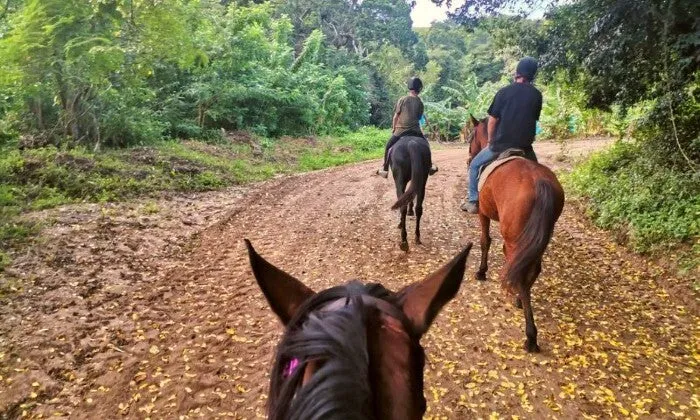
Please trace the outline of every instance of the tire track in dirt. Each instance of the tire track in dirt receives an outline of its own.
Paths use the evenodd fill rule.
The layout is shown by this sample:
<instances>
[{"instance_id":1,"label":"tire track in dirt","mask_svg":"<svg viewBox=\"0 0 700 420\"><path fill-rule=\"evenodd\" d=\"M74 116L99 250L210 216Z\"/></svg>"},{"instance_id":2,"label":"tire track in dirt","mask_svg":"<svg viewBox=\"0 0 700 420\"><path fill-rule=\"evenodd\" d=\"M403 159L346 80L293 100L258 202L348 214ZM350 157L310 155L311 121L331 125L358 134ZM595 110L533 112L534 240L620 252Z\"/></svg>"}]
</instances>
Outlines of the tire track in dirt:
<instances>
[{"instance_id":1,"label":"tire track in dirt","mask_svg":"<svg viewBox=\"0 0 700 420\"><path fill-rule=\"evenodd\" d=\"M68 413L75 418L216 417L263 418L269 366L281 329L258 289L250 272L242 239L249 238L261 255L318 290L355 278L380 282L395 290L430 273L452 257L468 241L478 242L478 219L457 209L465 191L465 149L450 149L433 152L441 171L429 179L422 228L423 246L414 245L410 231L411 251L405 254L398 249L397 213L388 210L395 198L393 182L371 175L378 163L372 162L272 180L249 190L233 202L225 217L199 234L190 251L177 255L182 259L154 278L125 285L124 294L104 295L98 305L85 309L85 316L98 311L102 325L86 333L90 343L77 341L74 348L90 348L79 365L54 378L50 393L37 406L29 396L16 405L15 415L26 409L31 416ZM649 417L698 414L692 386L697 382L697 358L692 358L699 334L697 308L681 306L665 292L664 285L682 282L650 264L646 264L614 245L607 236L586 224L571 206L566 206L532 295L543 354L529 355L521 350L524 324L521 312L514 309L500 290L498 279L502 262L500 237L495 224L488 282L478 283L472 279L480 255L477 248L469 259L468 279L423 340L427 352L426 379L427 417L457 418L498 416L547 417L618 416L633 413ZM551 166L564 165L553 160L558 146L546 143L538 145L538 155ZM570 153L583 155L606 144L602 141L575 142ZM11 347L15 357L33 359L27 348ZM40 382L47 363L33 363ZM21 382L23 376L9 372L5 376ZM24 369L26 364L12 361L12 367ZM77 333L64 330L64 340Z\"/></svg>"}]
</instances>

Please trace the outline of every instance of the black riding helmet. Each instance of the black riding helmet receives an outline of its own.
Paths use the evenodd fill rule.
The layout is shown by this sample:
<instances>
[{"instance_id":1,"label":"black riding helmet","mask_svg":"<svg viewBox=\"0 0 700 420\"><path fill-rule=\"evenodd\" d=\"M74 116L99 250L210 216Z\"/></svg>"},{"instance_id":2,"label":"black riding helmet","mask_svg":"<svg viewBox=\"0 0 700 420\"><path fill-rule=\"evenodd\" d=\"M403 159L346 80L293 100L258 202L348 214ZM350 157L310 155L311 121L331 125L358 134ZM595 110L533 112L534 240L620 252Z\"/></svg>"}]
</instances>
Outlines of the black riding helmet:
<instances>
[{"instance_id":1,"label":"black riding helmet","mask_svg":"<svg viewBox=\"0 0 700 420\"><path fill-rule=\"evenodd\" d=\"M516 70L516 74L525 78L529 81L533 81L537 72L538 68L537 62L534 58L530 57L525 57L519 61Z\"/></svg>"},{"instance_id":2,"label":"black riding helmet","mask_svg":"<svg viewBox=\"0 0 700 420\"><path fill-rule=\"evenodd\" d=\"M409 80L407 86L409 90L413 90L417 92L419 94L423 87L423 84L419 77L414 77L410 79Z\"/></svg>"}]
</instances>

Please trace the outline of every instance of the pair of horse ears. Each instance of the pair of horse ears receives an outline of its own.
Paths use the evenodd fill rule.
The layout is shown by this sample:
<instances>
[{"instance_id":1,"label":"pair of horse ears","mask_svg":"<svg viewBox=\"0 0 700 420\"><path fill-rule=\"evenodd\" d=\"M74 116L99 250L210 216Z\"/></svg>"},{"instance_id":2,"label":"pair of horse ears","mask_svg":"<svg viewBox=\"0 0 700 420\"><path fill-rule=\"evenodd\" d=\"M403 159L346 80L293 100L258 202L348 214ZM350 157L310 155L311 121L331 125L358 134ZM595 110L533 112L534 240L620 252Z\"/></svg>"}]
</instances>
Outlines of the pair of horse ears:
<instances>
[{"instance_id":1,"label":"pair of horse ears","mask_svg":"<svg viewBox=\"0 0 700 420\"><path fill-rule=\"evenodd\" d=\"M464 276L466 261L473 243L469 243L465 248L448 263L438 270L424 279L408 286L399 293L401 306L403 311L412 325L415 334L422 336L428 329L442 307L454 297L458 291ZM285 326L304 302L316 293L298 280L268 262L257 253L248 239L245 240L248 251L250 262L255 278L273 311Z\"/></svg>"}]
</instances>

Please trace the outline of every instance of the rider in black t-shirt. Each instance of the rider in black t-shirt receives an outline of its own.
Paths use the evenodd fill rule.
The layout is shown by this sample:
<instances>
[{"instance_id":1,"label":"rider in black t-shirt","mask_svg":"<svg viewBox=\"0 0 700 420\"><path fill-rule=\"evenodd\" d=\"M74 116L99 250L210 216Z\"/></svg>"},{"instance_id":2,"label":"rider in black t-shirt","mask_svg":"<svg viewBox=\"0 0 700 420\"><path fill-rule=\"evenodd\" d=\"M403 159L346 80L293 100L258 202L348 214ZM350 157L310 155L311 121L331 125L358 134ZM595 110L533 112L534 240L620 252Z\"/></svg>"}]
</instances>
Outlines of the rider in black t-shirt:
<instances>
[{"instance_id":1,"label":"rider in black t-shirt","mask_svg":"<svg viewBox=\"0 0 700 420\"><path fill-rule=\"evenodd\" d=\"M469 172L468 201L461 206L462 210L472 213L478 213L478 175L481 167L496 159L500 153L509 148L516 148L524 150L527 157L536 161L536 157L532 148L536 131L536 124L540 116L542 105L542 96L538 89L532 85L537 69L537 62L532 57L525 57L518 64L516 71L515 82L499 90L489 108L488 132L489 146L478 153L470 163Z\"/></svg>"}]
</instances>

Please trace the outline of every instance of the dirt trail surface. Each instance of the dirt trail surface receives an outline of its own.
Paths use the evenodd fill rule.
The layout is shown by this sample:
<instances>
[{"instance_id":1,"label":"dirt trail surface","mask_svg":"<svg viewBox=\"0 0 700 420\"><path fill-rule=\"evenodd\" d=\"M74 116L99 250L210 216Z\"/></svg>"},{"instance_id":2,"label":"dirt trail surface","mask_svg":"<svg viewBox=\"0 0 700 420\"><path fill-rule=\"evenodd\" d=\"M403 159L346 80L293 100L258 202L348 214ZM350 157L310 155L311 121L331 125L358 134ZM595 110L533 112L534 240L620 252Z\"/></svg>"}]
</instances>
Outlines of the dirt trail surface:
<instances>
[{"instance_id":1,"label":"dirt trail surface","mask_svg":"<svg viewBox=\"0 0 700 420\"><path fill-rule=\"evenodd\" d=\"M378 164L373 162L277 179L246 188L127 204L70 206L32 215L54 221L42 234L43 241L24 254L4 274L0 310L0 417L143 418L263 418L269 366L281 329L257 287L249 269L242 238L249 238L264 257L319 290L354 278L381 282L394 290L431 272L447 261L468 241L478 242L478 219L457 209L465 193L465 149L450 148L433 152L440 171L428 181L421 247L412 243L408 254L398 250L397 214L388 209L395 198L393 182L370 175ZM570 203L559 221L533 294L541 354L524 353L524 316L503 293L498 282L503 257L496 223L492 228L491 268L486 283L472 280L479 258L478 246L471 252L468 275L456 299L447 306L423 341L427 355L425 391L428 402L427 418L593 418L597 417L698 418L700 320L696 296L684 281L618 247L610 236L590 226ZM584 155L605 145L605 139L575 141L570 155ZM546 143L536 145L541 160L553 166L567 166L553 161L558 146Z\"/></svg>"}]
</instances>

